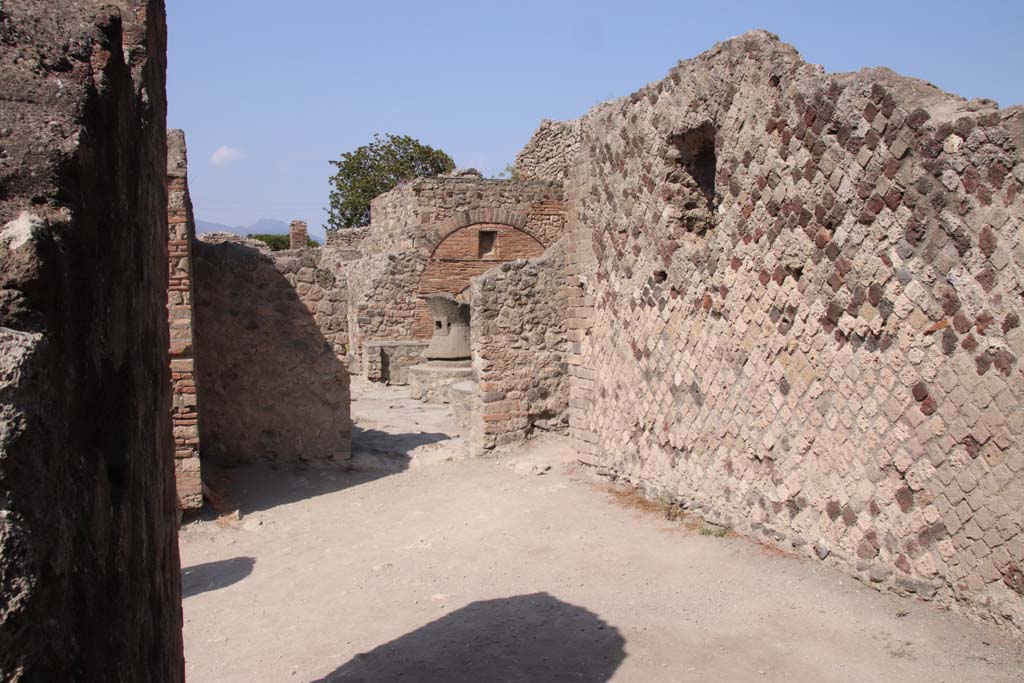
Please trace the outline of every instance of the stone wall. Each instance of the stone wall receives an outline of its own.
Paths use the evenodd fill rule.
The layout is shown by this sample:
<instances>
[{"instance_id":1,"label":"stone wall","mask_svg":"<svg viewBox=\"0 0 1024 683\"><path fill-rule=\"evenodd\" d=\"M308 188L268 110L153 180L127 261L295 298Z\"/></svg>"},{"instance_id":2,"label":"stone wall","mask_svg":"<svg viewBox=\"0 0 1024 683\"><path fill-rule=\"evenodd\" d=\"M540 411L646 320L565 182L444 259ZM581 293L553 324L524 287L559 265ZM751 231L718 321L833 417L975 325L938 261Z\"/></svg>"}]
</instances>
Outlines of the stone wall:
<instances>
[{"instance_id":1,"label":"stone wall","mask_svg":"<svg viewBox=\"0 0 1024 683\"><path fill-rule=\"evenodd\" d=\"M349 290L348 316L350 352L356 360L351 365L355 369L363 368L365 361L362 354L363 341L408 341L413 339L412 330L416 313L418 284L426 262L417 251L411 250L387 255L374 255L345 263Z\"/></svg>"},{"instance_id":2,"label":"stone wall","mask_svg":"<svg viewBox=\"0 0 1024 683\"><path fill-rule=\"evenodd\" d=\"M278 269L288 283L294 288L299 300L304 305L340 362L347 362L348 350L348 287L345 263L337 259L335 254L320 248L302 248L272 254Z\"/></svg>"},{"instance_id":3,"label":"stone wall","mask_svg":"<svg viewBox=\"0 0 1024 683\"><path fill-rule=\"evenodd\" d=\"M423 298L427 294L445 292L465 298L472 279L499 264L510 260L536 257L544 253L544 245L529 233L512 225L484 222L477 222L452 231L437 245L427 261L418 286L418 300L413 336L419 339L429 339L433 333L433 320Z\"/></svg>"},{"instance_id":4,"label":"stone wall","mask_svg":"<svg viewBox=\"0 0 1024 683\"><path fill-rule=\"evenodd\" d=\"M545 119L524 148L517 154L514 166L515 177L524 180L541 180L562 182L566 180L571 160L579 153L582 136L581 121L555 121Z\"/></svg>"},{"instance_id":5,"label":"stone wall","mask_svg":"<svg viewBox=\"0 0 1024 683\"><path fill-rule=\"evenodd\" d=\"M561 183L546 179L494 180L471 176L419 178L405 183L373 200L371 204L371 225L366 228L328 232L328 244L350 249L358 249L365 255L389 254L414 249L428 255L453 227L466 225L466 213L489 211L492 217L499 214L519 217L515 222L480 219L484 222L506 222L526 230L546 245L551 244L564 234L564 209Z\"/></svg>"},{"instance_id":6,"label":"stone wall","mask_svg":"<svg viewBox=\"0 0 1024 683\"><path fill-rule=\"evenodd\" d=\"M170 376L168 368L165 38L164 7L158 0L82 1L64 4L19 0L0 11L0 422L0 605L0 679L7 681L180 681L184 680L173 459L170 434Z\"/></svg>"},{"instance_id":7,"label":"stone wall","mask_svg":"<svg viewBox=\"0 0 1024 683\"><path fill-rule=\"evenodd\" d=\"M406 385L408 381L408 368L421 362L423 352L428 345L428 341L374 341L364 342L363 357L363 376L369 381L386 383L390 385Z\"/></svg>"},{"instance_id":8,"label":"stone wall","mask_svg":"<svg viewBox=\"0 0 1024 683\"><path fill-rule=\"evenodd\" d=\"M1024 624L1024 449L1024 379L1018 359L1024 351L1022 217L1024 110L999 108L989 100L967 101L883 69L828 75L769 34L757 32L727 42L671 71L666 79L594 110L581 120L583 141L566 183L575 252L571 265L581 287L573 317L572 435L584 460L756 538L840 567L876 585L937 600L1004 623Z\"/></svg>"},{"instance_id":9,"label":"stone wall","mask_svg":"<svg viewBox=\"0 0 1024 683\"><path fill-rule=\"evenodd\" d=\"M466 290L471 278L505 260L535 256L565 233L565 212L560 183L543 180L484 180L474 172L463 172L457 175L417 179L403 184L372 201L372 225L358 229L328 232L326 249L337 269L343 270L349 283L348 326L349 346L357 370L368 364L362 352L363 341L391 342L430 338L431 318L421 296L442 290L456 295ZM478 244L480 229L499 231L497 251L481 258ZM369 362L372 367L377 363L376 352ZM412 356L395 357L399 364ZM400 375L404 367L392 366Z\"/></svg>"},{"instance_id":10,"label":"stone wall","mask_svg":"<svg viewBox=\"0 0 1024 683\"><path fill-rule=\"evenodd\" d=\"M203 503L200 462L199 431L199 417L196 385L193 302L194 301L192 244L195 238L195 224L187 177L187 153L184 132L179 130L169 130L168 136L167 174L169 239L168 244L169 273L168 294L168 314L170 333L170 365L172 388L171 414L173 435L176 488L179 508L185 510L201 508Z\"/></svg>"},{"instance_id":11,"label":"stone wall","mask_svg":"<svg viewBox=\"0 0 1024 683\"><path fill-rule=\"evenodd\" d=\"M319 248L270 253L262 243L238 237L212 234L202 236L195 246L196 312L198 353L203 362L199 367L199 397L203 412L201 431L204 456L234 463L259 459L274 461L325 460L342 461L351 456L348 371L332 342L321 332L327 325L306 302L331 305L331 312L344 310L335 299L344 300L341 294L334 295L337 277L318 268Z\"/></svg>"},{"instance_id":12,"label":"stone wall","mask_svg":"<svg viewBox=\"0 0 1024 683\"><path fill-rule=\"evenodd\" d=\"M469 430L472 450L477 451L524 440L537 428L562 431L568 422L569 378L566 363L568 348L566 320L566 247L563 239L538 258L504 263L474 280L471 292L471 340L478 395Z\"/></svg>"}]
</instances>

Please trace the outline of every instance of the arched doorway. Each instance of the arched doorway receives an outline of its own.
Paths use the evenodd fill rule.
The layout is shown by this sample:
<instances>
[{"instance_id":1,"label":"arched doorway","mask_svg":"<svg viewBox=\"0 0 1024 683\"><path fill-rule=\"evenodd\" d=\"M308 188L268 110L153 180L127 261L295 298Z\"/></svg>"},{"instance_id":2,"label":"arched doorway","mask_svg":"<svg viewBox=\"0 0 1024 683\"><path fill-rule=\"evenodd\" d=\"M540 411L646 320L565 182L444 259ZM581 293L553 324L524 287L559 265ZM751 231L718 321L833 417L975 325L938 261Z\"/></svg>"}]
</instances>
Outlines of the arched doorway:
<instances>
[{"instance_id":1,"label":"arched doorway","mask_svg":"<svg viewBox=\"0 0 1024 683\"><path fill-rule=\"evenodd\" d=\"M511 260L538 257L546 250L541 242L525 231L510 225L497 223L477 223L456 229L446 236L437 244L428 260L420 281L418 292L419 297L412 335L420 340L432 336L432 318L422 298L426 294L444 292L459 296L466 296L470 280L499 264Z\"/></svg>"}]
</instances>

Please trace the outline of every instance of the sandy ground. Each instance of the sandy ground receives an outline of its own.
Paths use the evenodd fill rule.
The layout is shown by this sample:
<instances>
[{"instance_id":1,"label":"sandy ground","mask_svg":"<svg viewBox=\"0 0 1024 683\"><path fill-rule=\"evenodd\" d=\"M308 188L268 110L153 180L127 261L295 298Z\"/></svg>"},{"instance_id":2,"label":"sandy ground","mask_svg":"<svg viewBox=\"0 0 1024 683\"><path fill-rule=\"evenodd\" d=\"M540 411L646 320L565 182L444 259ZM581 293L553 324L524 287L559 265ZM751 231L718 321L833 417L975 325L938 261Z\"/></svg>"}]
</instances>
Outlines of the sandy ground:
<instances>
[{"instance_id":1,"label":"sandy ground","mask_svg":"<svg viewBox=\"0 0 1024 683\"><path fill-rule=\"evenodd\" d=\"M418 404L402 389L370 386L357 380L354 387L356 470L249 467L213 473L214 487L238 513L189 522L181 531L187 676L192 683L274 681L530 682L825 681L1024 681L1022 643L921 602L879 593L835 571L808 561L784 557L742 538L704 536L596 480L577 466L563 441L547 438L494 460L467 460L445 407Z\"/></svg>"}]
</instances>

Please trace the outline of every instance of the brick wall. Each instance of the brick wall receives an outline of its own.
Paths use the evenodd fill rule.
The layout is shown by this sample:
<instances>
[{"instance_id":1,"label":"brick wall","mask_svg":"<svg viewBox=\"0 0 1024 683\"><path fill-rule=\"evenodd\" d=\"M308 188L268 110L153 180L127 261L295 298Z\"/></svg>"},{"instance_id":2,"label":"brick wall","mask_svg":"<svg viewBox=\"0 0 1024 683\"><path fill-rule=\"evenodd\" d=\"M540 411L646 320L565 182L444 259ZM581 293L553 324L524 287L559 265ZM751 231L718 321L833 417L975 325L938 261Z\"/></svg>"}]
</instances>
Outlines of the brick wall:
<instances>
[{"instance_id":1,"label":"brick wall","mask_svg":"<svg viewBox=\"0 0 1024 683\"><path fill-rule=\"evenodd\" d=\"M172 403L171 410L174 447L176 488L179 508L184 510L201 508L203 501L200 464L199 432L194 345L193 305L194 301L192 243L195 237L195 225L187 178L187 155L184 132L170 129L168 136L167 178L169 239L168 244L169 270L168 295L168 314L170 333L170 365L172 388Z\"/></svg>"},{"instance_id":2,"label":"brick wall","mask_svg":"<svg viewBox=\"0 0 1024 683\"><path fill-rule=\"evenodd\" d=\"M597 467L763 541L840 567L873 585L925 597L1010 625L1024 623L1020 567L1024 566L1024 418L1024 378L1018 358L1024 351L1021 245L1024 119L1019 109L999 110L989 101L967 101L883 69L827 75L769 34L757 31L717 46L627 99L602 105L581 120L582 146L570 165L567 193L579 293L569 326L572 345L571 432L583 458Z\"/></svg>"},{"instance_id":3,"label":"brick wall","mask_svg":"<svg viewBox=\"0 0 1024 683\"><path fill-rule=\"evenodd\" d=\"M496 267L474 280L471 293L473 366L479 383L468 428L472 450L478 451L522 441L538 428L560 431L566 426L569 395L569 377L566 364L568 348L565 301L567 297L566 249L564 240L551 247L539 258L512 261Z\"/></svg>"}]
</instances>

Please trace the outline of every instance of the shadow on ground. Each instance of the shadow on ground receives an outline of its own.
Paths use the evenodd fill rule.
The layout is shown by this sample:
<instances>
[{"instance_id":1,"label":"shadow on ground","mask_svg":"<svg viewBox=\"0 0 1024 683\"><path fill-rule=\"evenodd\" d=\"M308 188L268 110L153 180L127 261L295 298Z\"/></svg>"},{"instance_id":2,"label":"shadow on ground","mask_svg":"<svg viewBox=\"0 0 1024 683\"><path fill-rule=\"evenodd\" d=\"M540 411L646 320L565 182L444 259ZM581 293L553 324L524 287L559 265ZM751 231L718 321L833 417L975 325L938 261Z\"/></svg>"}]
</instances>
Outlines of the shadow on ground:
<instances>
[{"instance_id":1,"label":"shadow on ground","mask_svg":"<svg viewBox=\"0 0 1024 683\"><path fill-rule=\"evenodd\" d=\"M237 557L229 559L222 560L196 565L182 569L182 599L209 591L218 590L238 582L250 575L256 562L255 558L249 557Z\"/></svg>"},{"instance_id":2,"label":"shadow on ground","mask_svg":"<svg viewBox=\"0 0 1024 683\"><path fill-rule=\"evenodd\" d=\"M624 639L618 631L587 610L561 601L545 592L508 598L476 602L366 653L361 653L317 683L402 681L408 683L559 683L563 682L602 683L609 680L625 658Z\"/></svg>"},{"instance_id":3,"label":"shadow on ground","mask_svg":"<svg viewBox=\"0 0 1024 683\"><path fill-rule=\"evenodd\" d=\"M352 461L342 463L318 462L283 463L260 462L242 465L207 463L203 464L203 479L208 491L208 503L196 517L209 520L236 510L245 515L331 493L372 481L408 469L411 451L422 446L436 444L452 438L449 434L417 432L393 433L353 426Z\"/></svg>"},{"instance_id":4,"label":"shadow on ground","mask_svg":"<svg viewBox=\"0 0 1024 683\"><path fill-rule=\"evenodd\" d=\"M357 468L380 469L391 471L400 471L407 468L413 450L425 446L437 444L452 439L451 435L440 432L421 432L393 433L372 429L367 429L354 425L352 435L352 448L354 464Z\"/></svg>"}]
</instances>

